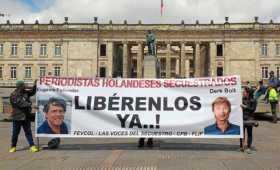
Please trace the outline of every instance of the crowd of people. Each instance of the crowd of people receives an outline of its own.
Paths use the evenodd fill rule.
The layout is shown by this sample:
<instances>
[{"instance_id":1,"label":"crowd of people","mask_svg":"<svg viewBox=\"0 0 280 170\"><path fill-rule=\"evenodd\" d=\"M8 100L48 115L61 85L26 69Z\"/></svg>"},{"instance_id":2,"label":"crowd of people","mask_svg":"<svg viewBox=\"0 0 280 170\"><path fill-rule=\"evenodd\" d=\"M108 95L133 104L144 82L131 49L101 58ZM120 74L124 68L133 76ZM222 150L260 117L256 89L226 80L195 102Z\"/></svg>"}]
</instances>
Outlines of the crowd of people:
<instances>
[{"instance_id":1,"label":"crowd of people","mask_svg":"<svg viewBox=\"0 0 280 170\"><path fill-rule=\"evenodd\" d=\"M249 94L250 98L252 98L256 103L263 94L264 96L263 100L267 103L269 103L271 107L272 119L273 117L272 121L273 123L277 123L278 119L277 118L276 107L278 103L278 99L280 90L280 82L278 78L276 77L275 76L273 71L272 71L268 74L270 75L269 77L267 86L265 86L262 80L259 81L257 87L255 88L252 87L248 81L247 85L245 87L245 91L247 87L248 92L249 90L250 96Z\"/></svg>"}]
</instances>

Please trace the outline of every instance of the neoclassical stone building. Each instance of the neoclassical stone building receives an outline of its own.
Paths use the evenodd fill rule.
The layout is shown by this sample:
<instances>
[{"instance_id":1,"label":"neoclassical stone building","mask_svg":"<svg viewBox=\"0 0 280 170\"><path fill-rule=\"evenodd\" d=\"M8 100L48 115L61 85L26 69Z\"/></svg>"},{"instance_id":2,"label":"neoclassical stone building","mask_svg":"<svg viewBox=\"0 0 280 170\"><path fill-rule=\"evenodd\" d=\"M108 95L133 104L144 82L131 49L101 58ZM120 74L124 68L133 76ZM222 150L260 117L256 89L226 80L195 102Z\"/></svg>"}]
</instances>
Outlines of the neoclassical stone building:
<instances>
[{"instance_id":1,"label":"neoclassical stone building","mask_svg":"<svg viewBox=\"0 0 280 170\"><path fill-rule=\"evenodd\" d=\"M27 24L22 21L18 24L13 24L8 21L4 24L0 24L0 81L2 86L13 84L18 79L23 79L27 81L32 81L40 76L50 75L55 76L112 77L121 76L125 78L141 78L143 75L143 59L147 52L146 41L146 35L148 30L152 30L156 37L156 49L157 57L160 62L160 74L162 78L195 77L229 75L236 74L240 75L243 81L251 81L255 82L260 79L267 79L269 71L273 70L279 78L280 71L280 24L271 22L267 23L260 23L256 16L254 22L250 23L230 23L227 16L224 23L217 24L212 21L208 24L200 24L198 21L194 24L187 24L183 21L179 24L142 24L140 20L138 24L129 24L125 21L121 24L116 24L111 21L107 24L98 24L96 17L94 23L69 23L67 17L65 17L65 22L58 24L51 21L47 24L42 24L37 21L33 24Z\"/></svg>"}]
</instances>

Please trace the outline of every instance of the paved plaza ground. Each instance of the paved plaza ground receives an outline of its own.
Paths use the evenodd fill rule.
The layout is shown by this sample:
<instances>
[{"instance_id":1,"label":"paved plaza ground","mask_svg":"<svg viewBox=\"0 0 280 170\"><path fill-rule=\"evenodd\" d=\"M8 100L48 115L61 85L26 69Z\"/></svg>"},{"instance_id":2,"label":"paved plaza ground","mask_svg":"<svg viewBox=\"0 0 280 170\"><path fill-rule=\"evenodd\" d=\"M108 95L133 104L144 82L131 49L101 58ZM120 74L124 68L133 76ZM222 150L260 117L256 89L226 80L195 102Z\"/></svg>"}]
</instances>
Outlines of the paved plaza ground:
<instances>
[{"instance_id":1,"label":"paved plaza ground","mask_svg":"<svg viewBox=\"0 0 280 170\"><path fill-rule=\"evenodd\" d=\"M92 170L162 170L197 169L209 169L218 170L223 169L256 170L260 169L267 170L280 170L280 123L274 124L264 117L260 122L260 126L254 129L254 145L256 150L253 154L249 154L238 152L239 144L239 139L155 139L155 147L152 149L148 148L140 149L137 148L137 139L89 138L80 139L72 138L62 139L62 143L60 148L56 150L49 150L45 148L46 144L49 139L45 138L40 138L40 145L41 151L37 153L33 153L29 152L27 143L22 130L18 145L18 151L15 153L8 153L10 142L10 122L0 122L0 170L18 169L22 170L39 169L47 169Z\"/></svg>"}]
</instances>

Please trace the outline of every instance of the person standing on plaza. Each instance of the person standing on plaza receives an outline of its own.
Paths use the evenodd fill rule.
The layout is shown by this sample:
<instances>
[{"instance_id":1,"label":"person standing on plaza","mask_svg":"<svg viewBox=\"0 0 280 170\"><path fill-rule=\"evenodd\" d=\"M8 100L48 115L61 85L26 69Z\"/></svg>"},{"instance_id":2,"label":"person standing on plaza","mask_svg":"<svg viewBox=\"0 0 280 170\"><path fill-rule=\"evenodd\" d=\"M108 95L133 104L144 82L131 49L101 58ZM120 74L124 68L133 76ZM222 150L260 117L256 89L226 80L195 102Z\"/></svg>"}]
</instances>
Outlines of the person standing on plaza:
<instances>
[{"instance_id":1,"label":"person standing on plaza","mask_svg":"<svg viewBox=\"0 0 280 170\"><path fill-rule=\"evenodd\" d=\"M277 77L274 76L274 71L270 71L269 76L269 80L268 85L275 88L276 90L280 85L280 83Z\"/></svg>"},{"instance_id":2,"label":"person standing on plaza","mask_svg":"<svg viewBox=\"0 0 280 170\"><path fill-rule=\"evenodd\" d=\"M271 107L271 111L273 118L272 122L275 123L277 123L278 119L276 111L276 109L278 102L278 94L276 88L271 84L270 83L268 90L268 100L270 104Z\"/></svg>"},{"instance_id":3,"label":"person standing on plaza","mask_svg":"<svg viewBox=\"0 0 280 170\"><path fill-rule=\"evenodd\" d=\"M249 154L252 153L253 132L253 126L257 126L258 124L257 122L253 120L253 114L256 108L256 101L254 97L253 98L253 94L248 87L245 87L243 92L242 99L242 103L241 107L243 112L244 132L244 136L243 140L241 137L240 142L240 151L242 151L243 152L245 147L244 146L244 141L246 130L247 132L247 147L245 151Z\"/></svg>"},{"instance_id":4,"label":"person standing on plaza","mask_svg":"<svg viewBox=\"0 0 280 170\"><path fill-rule=\"evenodd\" d=\"M18 139L18 136L22 127L25 133L25 135L30 146L30 151L33 152L38 152L39 150L34 144L31 128L31 118L32 102L30 101L30 97L34 95L36 92L36 85L37 81L35 81L32 89L28 90L26 89L24 81L20 80L19 79L16 83L16 89L11 93L10 97L10 101L12 108L12 113L11 117L12 121L12 130L11 147L9 150L10 153L16 152L16 148Z\"/></svg>"},{"instance_id":5,"label":"person standing on plaza","mask_svg":"<svg viewBox=\"0 0 280 170\"><path fill-rule=\"evenodd\" d=\"M266 87L264 85L262 80L261 79L258 83L258 85L254 93L254 99L258 100L261 95L265 95L266 91Z\"/></svg>"}]
</instances>

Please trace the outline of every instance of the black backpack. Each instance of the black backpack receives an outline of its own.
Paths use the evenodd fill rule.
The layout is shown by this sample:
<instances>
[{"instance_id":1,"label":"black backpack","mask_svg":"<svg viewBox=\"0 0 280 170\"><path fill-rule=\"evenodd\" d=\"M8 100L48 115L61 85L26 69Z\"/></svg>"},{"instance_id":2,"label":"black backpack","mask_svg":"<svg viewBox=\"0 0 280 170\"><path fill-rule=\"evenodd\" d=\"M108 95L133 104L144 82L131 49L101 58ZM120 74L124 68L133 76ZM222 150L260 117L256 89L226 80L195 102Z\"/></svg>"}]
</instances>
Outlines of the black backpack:
<instances>
[{"instance_id":1,"label":"black backpack","mask_svg":"<svg viewBox=\"0 0 280 170\"><path fill-rule=\"evenodd\" d=\"M53 138L55 139L51 139L48 143L48 148L51 149L57 149L59 147L60 143L60 138Z\"/></svg>"}]
</instances>

